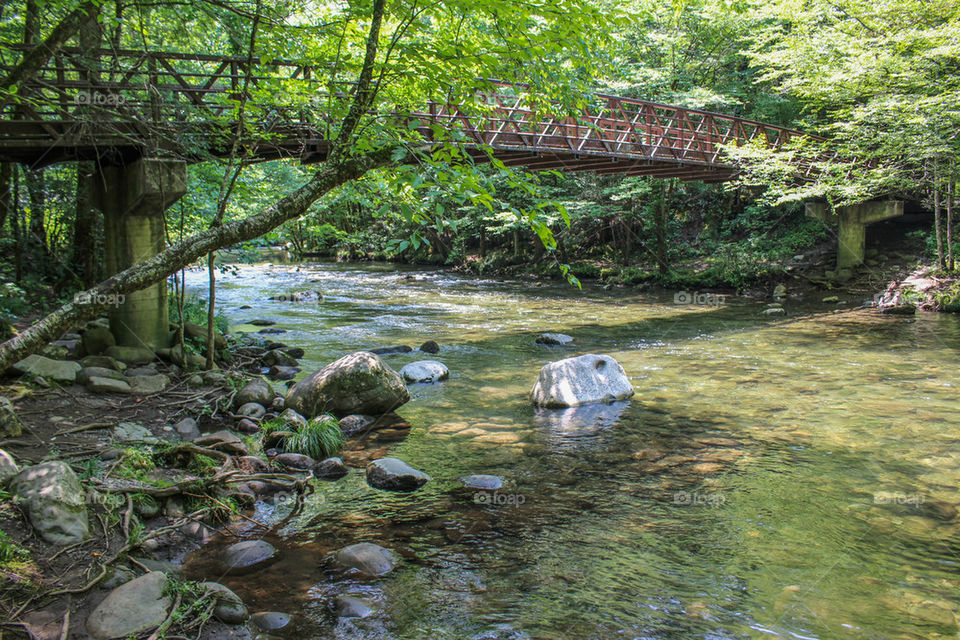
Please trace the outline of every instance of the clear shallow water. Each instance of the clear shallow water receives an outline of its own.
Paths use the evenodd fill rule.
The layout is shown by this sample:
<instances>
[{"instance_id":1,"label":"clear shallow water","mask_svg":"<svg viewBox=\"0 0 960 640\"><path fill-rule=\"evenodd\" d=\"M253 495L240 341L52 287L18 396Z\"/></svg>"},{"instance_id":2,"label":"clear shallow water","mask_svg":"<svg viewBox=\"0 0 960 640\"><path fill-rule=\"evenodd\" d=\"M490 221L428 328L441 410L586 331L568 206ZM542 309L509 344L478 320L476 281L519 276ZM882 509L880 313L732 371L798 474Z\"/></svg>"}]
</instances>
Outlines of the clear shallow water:
<instances>
[{"instance_id":1,"label":"clear shallow water","mask_svg":"<svg viewBox=\"0 0 960 640\"><path fill-rule=\"evenodd\" d=\"M831 305L788 303L789 319L768 319L757 302L731 298L721 307L674 304L673 297L486 280L378 265L241 266L238 274L220 277L218 300L233 325L267 317L289 331L277 339L306 349L305 371L361 348L438 341L442 353L385 356L394 368L418 359L437 358L449 366L452 378L439 386L411 386L412 401L398 411L414 426L404 440L391 444L388 452L431 474L434 480L413 494L391 494L368 488L359 469L336 483L319 483L303 514L270 539L281 551L281 561L251 576L222 578L255 610L283 610L298 615L293 634L306 638L530 638L557 640L624 638L956 638L960 596L960 523L949 509L960 500L960 319L952 316L881 317L867 310L828 314ZM574 416L533 410L526 399L540 366L551 360L587 352L609 353L622 363L638 392L633 401ZM399 569L382 579L357 581L334 573L325 555L338 547L367 540L393 549L405 560ZM458 476L489 472L505 478L499 504L479 504L458 489ZM328 607L333 596L350 593L377 600L380 610L372 618L335 621ZM197 576L220 578L212 564L216 545L191 556L187 569ZM575 336L575 348L551 348L533 344L537 334L551 329ZM268 301L269 296L317 288L326 296L320 304ZM284 508L261 504L256 518L277 520ZM195 272L187 284L201 291L204 275Z\"/></svg>"}]
</instances>

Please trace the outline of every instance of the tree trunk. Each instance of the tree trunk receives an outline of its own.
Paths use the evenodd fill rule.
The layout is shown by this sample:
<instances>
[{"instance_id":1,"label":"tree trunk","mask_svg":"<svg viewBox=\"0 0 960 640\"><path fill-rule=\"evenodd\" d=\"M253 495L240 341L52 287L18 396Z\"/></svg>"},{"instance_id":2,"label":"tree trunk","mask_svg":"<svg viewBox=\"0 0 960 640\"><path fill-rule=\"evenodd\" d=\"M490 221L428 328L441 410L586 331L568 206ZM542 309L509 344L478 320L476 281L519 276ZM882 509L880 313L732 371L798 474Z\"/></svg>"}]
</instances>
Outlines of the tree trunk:
<instances>
[{"instance_id":1,"label":"tree trunk","mask_svg":"<svg viewBox=\"0 0 960 640\"><path fill-rule=\"evenodd\" d=\"M12 167L12 163L0 163L0 235L4 235L4 228L11 209Z\"/></svg>"},{"instance_id":2,"label":"tree trunk","mask_svg":"<svg viewBox=\"0 0 960 640\"><path fill-rule=\"evenodd\" d=\"M955 265L953 249L953 210L955 183L955 178L951 174L947 187L946 225L947 262L948 266L948 270L952 273L955 269Z\"/></svg>"},{"instance_id":3,"label":"tree trunk","mask_svg":"<svg viewBox=\"0 0 960 640\"><path fill-rule=\"evenodd\" d=\"M481 224L479 232L479 256L481 260L486 258L486 230L485 225L481 220Z\"/></svg>"},{"instance_id":4,"label":"tree trunk","mask_svg":"<svg viewBox=\"0 0 960 640\"><path fill-rule=\"evenodd\" d=\"M47 239L45 225L45 210L46 206L45 191L45 169L32 170L26 173L26 183L30 204L30 212L28 236L28 245L31 251L35 256L45 260L48 254ZM37 266L45 267L48 265L44 264Z\"/></svg>"},{"instance_id":5,"label":"tree trunk","mask_svg":"<svg viewBox=\"0 0 960 640\"><path fill-rule=\"evenodd\" d=\"M672 191L672 181L664 180L661 183L661 195L660 200L654 214L656 247L656 255L658 271L661 276L666 275L669 271L668 250L666 236L666 230L668 206L668 201Z\"/></svg>"},{"instance_id":6,"label":"tree trunk","mask_svg":"<svg viewBox=\"0 0 960 640\"><path fill-rule=\"evenodd\" d=\"M945 269L946 265L944 251L944 245L941 219L942 217L942 208L941 195L938 182L935 173L933 200L934 198L935 229L935 233L937 249L937 261L940 269Z\"/></svg>"}]
</instances>

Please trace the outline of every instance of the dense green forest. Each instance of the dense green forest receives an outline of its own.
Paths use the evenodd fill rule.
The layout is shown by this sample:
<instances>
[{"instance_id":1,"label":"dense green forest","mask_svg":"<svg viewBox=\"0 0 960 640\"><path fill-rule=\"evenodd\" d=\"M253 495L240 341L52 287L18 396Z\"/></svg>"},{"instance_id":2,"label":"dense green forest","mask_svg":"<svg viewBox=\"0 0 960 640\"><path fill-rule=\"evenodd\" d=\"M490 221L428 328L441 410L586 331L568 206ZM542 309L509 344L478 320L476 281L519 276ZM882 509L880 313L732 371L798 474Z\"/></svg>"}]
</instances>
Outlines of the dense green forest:
<instances>
[{"instance_id":1,"label":"dense green forest","mask_svg":"<svg viewBox=\"0 0 960 640\"><path fill-rule=\"evenodd\" d=\"M574 110L590 92L599 91L726 114L795 128L827 139L775 154L756 146L725 150L743 169L738 180L721 185L660 178L556 172L529 173L491 163L463 163L454 155L369 171L311 203L304 213L236 248L283 244L298 253L348 260L383 259L457 266L478 273L532 271L548 275L569 271L574 277L601 277L613 283L743 287L782 276L785 260L832 238L830 226L803 216L802 201L823 198L834 206L890 195L917 201L937 216L925 244L944 268L952 268L952 207L958 140L957 5L953 2L868 3L784 2L574 2L519 8L508 2L480 5L462 1L429 8L414 2L387 2L383 23L397 31L379 36L388 53L376 63L376 104L403 105L467 94L473 89L462 77L494 77L530 83L543 100L556 100ZM360 67L371 8L365 3L307 9L288 3L92 3L96 19L77 29L69 41L119 49L206 52L305 60L331 68L327 86L353 82ZM45 306L104 279L102 216L88 201L90 163L66 163L35 169L8 162L0 174L0 215L8 311L23 312L20 293ZM189 165L187 196L166 212L166 233L170 243L265 208L308 181L314 170L293 160L259 162L238 153ZM7 3L0 16L1 62L11 69L20 54L14 44L39 42L76 7L68 2ZM246 115L248 128L270 103L301 103L310 97L261 87L226 116ZM370 121L357 141L363 146L385 137L416 139L381 122ZM817 180L797 183L793 169L797 158L817 158ZM535 43L524 30L538 23L546 25ZM322 106L343 113L344 101Z\"/></svg>"}]
</instances>

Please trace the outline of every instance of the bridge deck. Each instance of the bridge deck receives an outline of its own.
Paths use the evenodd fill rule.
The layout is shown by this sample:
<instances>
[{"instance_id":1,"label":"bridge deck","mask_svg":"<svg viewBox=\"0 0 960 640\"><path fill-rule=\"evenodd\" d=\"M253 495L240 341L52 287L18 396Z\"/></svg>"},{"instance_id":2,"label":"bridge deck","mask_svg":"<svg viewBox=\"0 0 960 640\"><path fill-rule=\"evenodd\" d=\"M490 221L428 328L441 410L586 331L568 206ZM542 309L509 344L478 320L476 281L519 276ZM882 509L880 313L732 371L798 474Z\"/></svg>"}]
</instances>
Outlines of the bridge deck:
<instances>
[{"instance_id":1,"label":"bridge deck","mask_svg":"<svg viewBox=\"0 0 960 640\"><path fill-rule=\"evenodd\" d=\"M159 52L101 50L88 52L67 48L60 50L20 92L21 100L0 102L0 159L38 166L73 160L120 162L151 153L177 156L193 162L230 153L237 129L236 111L246 86L246 128L239 138L243 151L260 160L297 157L304 162L319 162L326 158L331 122L323 115L344 108L344 97L331 93L313 66L287 61L264 62L237 57ZM686 180L725 181L736 175L736 168L723 160L722 146L759 140L773 149L784 145L801 132L719 114L610 95L593 95L587 106L573 113L549 103L533 106L523 87L491 82L489 91L462 103L428 102L420 108L391 110L381 117L398 119L427 140L456 139L479 162L488 161L491 155L508 165L539 169L676 177Z\"/></svg>"}]
</instances>

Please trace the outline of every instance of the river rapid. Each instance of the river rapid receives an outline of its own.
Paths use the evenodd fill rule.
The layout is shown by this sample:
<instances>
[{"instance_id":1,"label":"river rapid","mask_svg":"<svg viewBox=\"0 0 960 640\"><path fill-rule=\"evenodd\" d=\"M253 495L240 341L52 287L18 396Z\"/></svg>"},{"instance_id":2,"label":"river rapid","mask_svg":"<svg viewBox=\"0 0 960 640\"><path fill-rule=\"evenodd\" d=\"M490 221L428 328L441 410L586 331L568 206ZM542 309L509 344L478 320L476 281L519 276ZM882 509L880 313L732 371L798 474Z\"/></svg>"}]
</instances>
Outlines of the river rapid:
<instances>
[{"instance_id":1,"label":"river rapid","mask_svg":"<svg viewBox=\"0 0 960 640\"><path fill-rule=\"evenodd\" d=\"M319 482L304 511L268 540L280 549L280 561L248 577L222 577L215 565L219 540L186 558L190 577L220 580L241 595L251 611L276 610L295 615L288 637L352 639L538 639L957 638L960 600L960 522L952 505L960 502L960 318L951 315L881 316L868 309L834 313L835 304L787 300L787 317L764 316L765 303L731 296L722 302L692 295L652 294L528 281L497 281L381 264L242 265L218 281L218 303L236 330L256 330L248 321L265 317L287 332L271 337L306 350L303 375L355 350L436 340L442 351L383 356L395 370L417 359L438 359L450 367L450 380L436 385L410 385L412 400L397 411L413 426L407 436L384 450L434 477L424 488L406 495L370 489L360 468L337 482ZM581 353L607 353L622 363L637 392L632 401L574 413L534 410L527 397L542 364ZM362 540L388 547L402 557L401 567L381 579L357 580L334 572L328 553ZM507 482L496 496L480 503L459 488L458 477L475 473L496 474ZM375 601L373 616L337 620L329 602L346 593ZM543 331L560 331L576 338L571 348L534 344ZM270 301L269 297L305 290L321 290L322 302ZM277 523L288 505L260 503L253 518ZM187 276L188 291L205 295L205 273Z\"/></svg>"}]
</instances>

